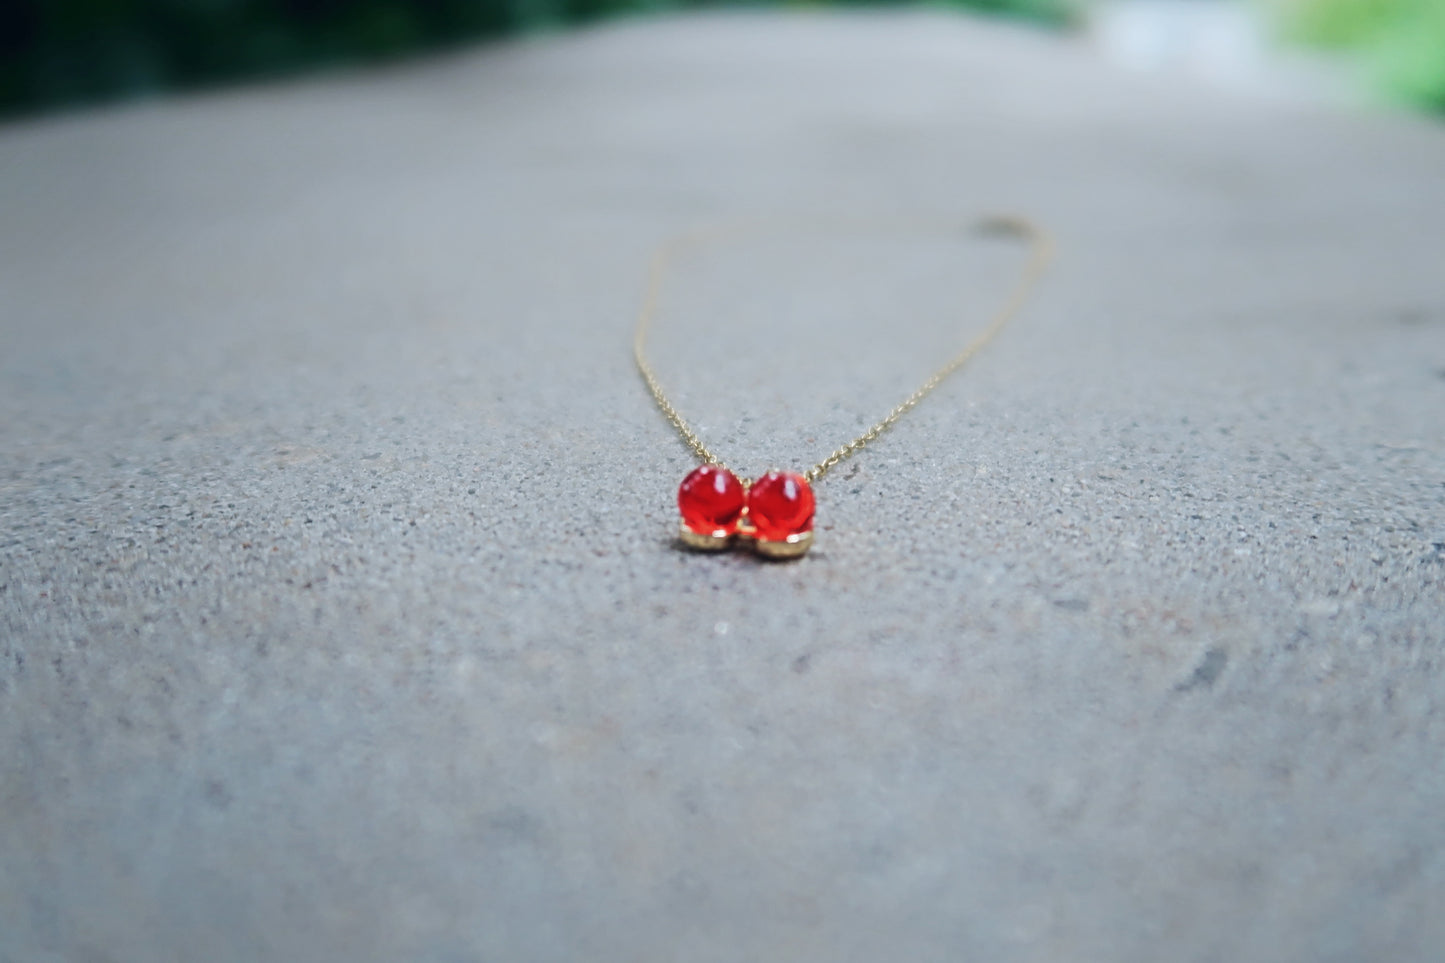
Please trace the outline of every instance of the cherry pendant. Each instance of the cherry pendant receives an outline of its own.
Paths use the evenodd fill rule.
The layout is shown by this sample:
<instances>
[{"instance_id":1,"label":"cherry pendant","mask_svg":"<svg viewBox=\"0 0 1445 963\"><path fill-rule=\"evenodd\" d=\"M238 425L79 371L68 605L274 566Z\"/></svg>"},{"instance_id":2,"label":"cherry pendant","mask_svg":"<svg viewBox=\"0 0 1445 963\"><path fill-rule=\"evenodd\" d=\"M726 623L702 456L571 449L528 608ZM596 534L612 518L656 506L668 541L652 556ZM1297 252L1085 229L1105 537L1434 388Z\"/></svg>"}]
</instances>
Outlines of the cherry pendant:
<instances>
[{"instance_id":1,"label":"cherry pendant","mask_svg":"<svg viewBox=\"0 0 1445 963\"><path fill-rule=\"evenodd\" d=\"M802 475L792 472L771 471L754 482L748 492L748 519L756 539L755 548L759 553L776 558L800 557L811 546L815 503L810 484Z\"/></svg>"},{"instance_id":2,"label":"cherry pendant","mask_svg":"<svg viewBox=\"0 0 1445 963\"><path fill-rule=\"evenodd\" d=\"M746 506L746 492L740 480L730 471L722 466L707 464L692 471L682 482L678 492L678 503L684 525L690 532L711 537L727 537L735 533Z\"/></svg>"},{"instance_id":3,"label":"cherry pendant","mask_svg":"<svg viewBox=\"0 0 1445 963\"><path fill-rule=\"evenodd\" d=\"M719 465L708 464L695 469L683 481L678 492L678 504L682 519L679 536L681 542L691 548L707 550L724 549L739 541L752 547L760 554L770 558L796 558L807 552L813 541L814 498L808 480L798 473L771 471L747 487L729 470Z\"/></svg>"},{"instance_id":4,"label":"cherry pendant","mask_svg":"<svg viewBox=\"0 0 1445 963\"><path fill-rule=\"evenodd\" d=\"M754 482L748 493L748 515L759 539L780 540L812 530L815 502L809 483L798 473L772 471Z\"/></svg>"}]
</instances>

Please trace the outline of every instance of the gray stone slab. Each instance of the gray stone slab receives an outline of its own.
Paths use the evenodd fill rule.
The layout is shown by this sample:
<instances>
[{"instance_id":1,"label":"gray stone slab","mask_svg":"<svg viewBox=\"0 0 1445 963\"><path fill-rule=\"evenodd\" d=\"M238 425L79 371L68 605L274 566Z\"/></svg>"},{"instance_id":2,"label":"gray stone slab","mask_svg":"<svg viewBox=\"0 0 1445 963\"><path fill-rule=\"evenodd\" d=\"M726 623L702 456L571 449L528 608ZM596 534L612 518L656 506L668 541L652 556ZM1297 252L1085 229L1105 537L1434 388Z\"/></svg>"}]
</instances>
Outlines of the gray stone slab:
<instances>
[{"instance_id":1,"label":"gray stone slab","mask_svg":"<svg viewBox=\"0 0 1445 963\"><path fill-rule=\"evenodd\" d=\"M1418 120L1245 99L1110 70L1074 41L935 14L731 16L629 23L381 71L9 125L0 140L0 961L189 960L1435 960L1445 944L1445 418L1445 130ZM692 464L632 371L628 342L648 254L663 237L696 223L740 215L969 217L994 209L1030 214L1058 235L1058 265L1025 315L957 379L819 487L818 549L797 565L685 554L671 546L674 486ZM711 443L746 471L811 463L890 406L994 310L1014 252L940 234L859 229L775 233L710 248L680 264L663 302L653 353L660 372Z\"/></svg>"}]
</instances>

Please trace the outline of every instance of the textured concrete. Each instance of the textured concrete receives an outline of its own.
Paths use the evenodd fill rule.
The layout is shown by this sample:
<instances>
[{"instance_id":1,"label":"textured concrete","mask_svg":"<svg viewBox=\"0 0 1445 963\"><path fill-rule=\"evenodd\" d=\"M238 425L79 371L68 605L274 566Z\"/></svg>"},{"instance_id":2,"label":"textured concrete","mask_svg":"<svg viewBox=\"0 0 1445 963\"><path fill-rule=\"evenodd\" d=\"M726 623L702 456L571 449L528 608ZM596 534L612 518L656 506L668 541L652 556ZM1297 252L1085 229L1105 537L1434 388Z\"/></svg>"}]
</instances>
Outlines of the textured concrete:
<instances>
[{"instance_id":1,"label":"textured concrete","mask_svg":"<svg viewBox=\"0 0 1445 963\"><path fill-rule=\"evenodd\" d=\"M1445 131L1418 120L1258 102L1110 71L1072 41L932 14L901 16L740 16L634 23L379 72L13 125L0 131L0 951L1 961L1439 960L1445 925ZM663 236L700 220L752 213L970 215L992 209L1028 212L1056 230L1061 257L1038 300L974 366L819 488L819 548L797 565L684 554L670 546L673 488L691 464L629 366L628 343L648 252ZM865 230L772 235L707 250L681 264L658 321L655 362L706 436L744 470L811 462L894 402L997 304L1016 252L934 234Z\"/></svg>"}]
</instances>

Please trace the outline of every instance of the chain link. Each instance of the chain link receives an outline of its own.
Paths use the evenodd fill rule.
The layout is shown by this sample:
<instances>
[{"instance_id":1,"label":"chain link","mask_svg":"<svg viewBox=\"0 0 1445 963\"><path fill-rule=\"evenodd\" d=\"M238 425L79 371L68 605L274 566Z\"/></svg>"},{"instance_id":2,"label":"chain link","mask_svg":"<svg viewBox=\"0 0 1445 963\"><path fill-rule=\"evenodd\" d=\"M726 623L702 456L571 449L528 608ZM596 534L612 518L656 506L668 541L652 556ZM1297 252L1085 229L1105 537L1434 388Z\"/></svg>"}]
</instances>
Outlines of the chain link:
<instances>
[{"instance_id":1,"label":"chain link","mask_svg":"<svg viewBox=\"0 0 1445 963\"><path fill-rule=\"evenodd\" d=\"M986 219L978 225L981 232L1012 237L1029 242L1030 257L1010 296L983 331L886 416L802 474L810 483L818 481L830 470L879 437L986 346L1023 307L1052 258L1053 243L1048 233L1022 217L999 216ZM760 222L737 222L731 224L696 230L673 238L659 247L651 262L644 301L638 317L633 346L635 364L659 408L685 442L704 463L728 467L706 445L670 401L645 354L646 337L659 303L663 279L671 262L682 250L756 228Z\"/></svg>"}]
</instances>

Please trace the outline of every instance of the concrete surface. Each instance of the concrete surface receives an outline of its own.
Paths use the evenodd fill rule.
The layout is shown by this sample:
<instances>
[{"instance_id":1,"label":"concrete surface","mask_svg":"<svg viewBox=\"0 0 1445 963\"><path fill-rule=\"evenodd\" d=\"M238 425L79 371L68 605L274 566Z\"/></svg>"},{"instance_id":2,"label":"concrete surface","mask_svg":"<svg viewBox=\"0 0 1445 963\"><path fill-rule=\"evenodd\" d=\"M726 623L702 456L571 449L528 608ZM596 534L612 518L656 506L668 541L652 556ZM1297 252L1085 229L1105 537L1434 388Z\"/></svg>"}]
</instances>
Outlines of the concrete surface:
<instances>
[{"instance_id":1,"label":"concrete surface","mask_svg":"<svg viewBox=\"0 0 1445 963\"><path fill-rule=\"evenodd\" d=\"M375 72L17 124L0 132L0 961L1438 960L1445 945L1445 237L1445 130L1421 120L1271 104L1110 70L1074 41L939 15L796 15L635 22ZM632 371L627 345L648 252L680 227L742 213L971 215L992 209L1028 213L1055 229L1061 257L1038 300L977 363L819 488L819 548L798 565L683 554L670 545L675 485L691 464ZM745 470L812 462L902 395L996 305L1015 252L937 235L866 231L773 236L708 250L679 267L659 321L654 360L707 437Z\"/></svg>"}]
</instances>

